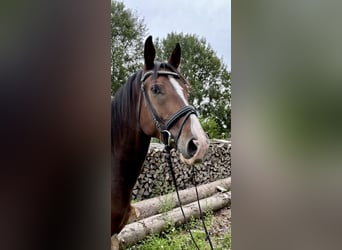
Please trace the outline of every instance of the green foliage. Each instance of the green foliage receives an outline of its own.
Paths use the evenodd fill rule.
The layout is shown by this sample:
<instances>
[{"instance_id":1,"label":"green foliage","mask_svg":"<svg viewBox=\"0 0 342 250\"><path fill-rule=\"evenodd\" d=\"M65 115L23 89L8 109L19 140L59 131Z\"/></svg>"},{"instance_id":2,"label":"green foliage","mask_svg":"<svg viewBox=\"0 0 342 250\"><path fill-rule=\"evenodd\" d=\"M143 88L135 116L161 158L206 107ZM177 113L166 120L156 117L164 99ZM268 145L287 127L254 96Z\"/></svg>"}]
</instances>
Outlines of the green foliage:
<instances>
[{"instance_id":1,"label":"green foliage","mask_svg":"<svg viewBox=\"0 0 342 250\"><path fill-rule=\"evenodd\" d=\"M231 74L222 60L218 58L215 52L205 39L192 34L183 34L169 33L166 38L161 40L156 37L155 42L157 60L162 61L168 58L174 48L176 43L180 43L182 51L181 71L189 81L191 85L189 101L199 112L202 119L202 123L209 130L206 130L211 138L229 138L231 127ZM111 31L112 35L111 52L111 83L112 95L116 92L118 88L126 82L130 75L143 67L143 55L144 39L146 35L147 28L142 19L139 19L135 13L125 7L124 3L113 0L111 4Z\"/></svg>"},{"instance_id":2,"label":"green foliage","mask_svg":"<svg viewBox=\"0 0 342 250\"><path fill-rule=\"evenodd\" d=\"M222 136L220 129L216 121L212 117L208 117L206 118L200 118L200 122L203 129L208 134L209 138L221 138Z\"/></svg>"},{"instance_id":3,"label":"green foliage","mask_svg":"<svg viewBox=\"0 0 342 250\"><path fill-rule=\"evenodd\" d=\"M174 204L173 198L171 194L166 194L168 195L165 195L163 200L161 202L161 207L159 211L159 213L164 213L170 211L174 206L175 208L175 202Z\"/></svg>"},{"instance_id":4,"label":"green foliage","mask_svg":"<svg viewBox=\"0 0 342 250\"><path fill-rule=\"evenodd\" d=\"M218 250L222 249L231 249L231 235L227 233L227 234L224 235L223 239L217 239L217 241L220 246L224 246L224 248L222 247L216 249Z\"/></svg>"},{"instance_id":5,"label":"green foliage","mask_svg":"<svg viewBox=\"0 0 342 250\"><path fill-rule=\"evenodd\" d=\"M162 59L167 58L178 41L180 43L182 51L182 58L180 70L189 81L191 86L190 92L189 101L200 113L204 121L209 122L208 126L215 130L208 133L217 138L225 138L230 131L231 125L231 79L231 75L223 61L217 57L214 51L204 38L199 39L196 35L179 33L181 34L171 33L165 39L157 40L156 46L157 48L157 54Z\"/></svg>"},{"instance_id":6,"label":"green foliage","mask_svg":"<svg viewBox=\"0 0 342 250\"><path fill-rule=\"evenodd\" d=\"M142 58L143 48L144 44L143 44L146 31L146 27L142 20L137 17L130 9L125 8L124 4L115 0L111 4L111 72L111 84L112 94L114 94L118 88L126 82L129 76L139 69L141 69L143 64Z\"/></svg>"}]
</instances>

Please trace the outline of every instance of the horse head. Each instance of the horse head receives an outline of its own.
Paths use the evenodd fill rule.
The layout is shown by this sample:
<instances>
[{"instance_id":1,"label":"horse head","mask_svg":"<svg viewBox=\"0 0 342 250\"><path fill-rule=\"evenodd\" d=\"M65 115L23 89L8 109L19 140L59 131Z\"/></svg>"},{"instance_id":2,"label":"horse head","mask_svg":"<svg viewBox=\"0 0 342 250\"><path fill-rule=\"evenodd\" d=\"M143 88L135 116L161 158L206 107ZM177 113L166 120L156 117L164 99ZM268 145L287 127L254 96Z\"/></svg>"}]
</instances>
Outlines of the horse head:
<instances>
[{"instance_id":1,"label":"horse head","mask_svg":"<svg viewBox=\"0 0 342 250\"><path fill-rule=\"evenodd\" d=\"M140 99L139 119L141 130L148 136L159 138L166 144L174 147L179 150L181 160L187 164L192 165L202 160L209 146L207 135L203 130L198 119L195 109L189 105L188 100L189 83L179 70L181 58L181 48L178 42L166 63L155 62L155 49L150 35L145 42L144 51L144 69L141 76L140 85L141 92Z\"/></svg>"}]
</instances>

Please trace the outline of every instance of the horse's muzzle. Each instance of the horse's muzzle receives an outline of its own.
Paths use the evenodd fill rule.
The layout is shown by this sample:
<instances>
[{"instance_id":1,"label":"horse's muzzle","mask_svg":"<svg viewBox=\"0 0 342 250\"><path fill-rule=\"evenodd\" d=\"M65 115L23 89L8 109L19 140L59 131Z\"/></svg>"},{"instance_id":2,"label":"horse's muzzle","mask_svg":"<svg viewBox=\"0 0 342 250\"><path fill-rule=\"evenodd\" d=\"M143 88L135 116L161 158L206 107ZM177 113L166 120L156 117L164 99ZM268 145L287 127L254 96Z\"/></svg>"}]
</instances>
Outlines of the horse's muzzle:
<instances>
[{"instance_id":1,"label":"horse's muzzle","mask_svg":"<svg viewBox=\"0 0 342 250\"><path fill-rule=\"evenodd\" d=\"M189 165L194 165L194 164L202 162L202 161L209 146L208 140L202 140L190 139L187 144L186 148L187 149L182 152L181 151L180 157L181 161Z\"/></svg>"}]
</instances>

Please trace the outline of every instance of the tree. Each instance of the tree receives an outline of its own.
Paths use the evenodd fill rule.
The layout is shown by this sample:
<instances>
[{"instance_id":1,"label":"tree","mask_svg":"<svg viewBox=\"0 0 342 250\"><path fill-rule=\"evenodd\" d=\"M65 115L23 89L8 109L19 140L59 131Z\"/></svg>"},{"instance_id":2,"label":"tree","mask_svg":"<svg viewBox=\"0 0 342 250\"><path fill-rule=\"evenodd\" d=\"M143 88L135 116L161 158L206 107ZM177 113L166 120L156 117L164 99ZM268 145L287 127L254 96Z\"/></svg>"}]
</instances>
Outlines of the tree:
<instances>
[{"instance_id":1,"label":"tree","mask_svg":"<svg viewBox=\"0 0 342 250\"><path fill-rule=\"evenodd\" d=\"M157 54L164 60L171 52L177 42L181 43L182 55L180 70L189 81L191 86L190 92L189 101L200 113L202 124L213 130L208 132L210 137L228 137L230 133L231 121L231 88L230 73L222 60L218 58L216 54L204 38L199 38L195 35L179 33L181 34L171 33L165 39L157 40L156 44L157 50Z\"/></svg>"},{"instance_id":2,"label":"tree","mask_svg":"<svg viewBox=\"0 0 342 250\"><path fill-rule=\"evenodd\" d=\"M141 68L143 64L142 57L144 37L146 36L146 26L143 22L143 20L138 18L130 9L126 9L124 3L113 0L111 3L111 75L111 84L112 94L114 94L119 87L124 84L131 74Z\"/></svg>"}]
</instances>

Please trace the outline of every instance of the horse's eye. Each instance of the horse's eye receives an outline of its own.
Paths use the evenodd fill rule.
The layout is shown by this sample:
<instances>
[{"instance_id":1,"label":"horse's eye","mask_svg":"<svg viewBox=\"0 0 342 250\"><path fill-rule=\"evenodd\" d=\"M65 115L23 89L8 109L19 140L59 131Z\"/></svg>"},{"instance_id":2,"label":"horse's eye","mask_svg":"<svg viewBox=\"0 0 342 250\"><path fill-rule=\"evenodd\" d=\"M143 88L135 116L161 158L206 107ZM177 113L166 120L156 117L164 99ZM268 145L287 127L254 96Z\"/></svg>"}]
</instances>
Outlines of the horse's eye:
<instances>
[{"instance_id":1,"label":"horse's eye","mask_svg":"<svg viewBox=\"0 0 342 250\"><path fill-rule=\"evenodd\" d=\"M161 94L161 90L159 86L155 84L151 86L151 89L152 93L158 95L156 94Z\"/></svg>"}]
</instances>

